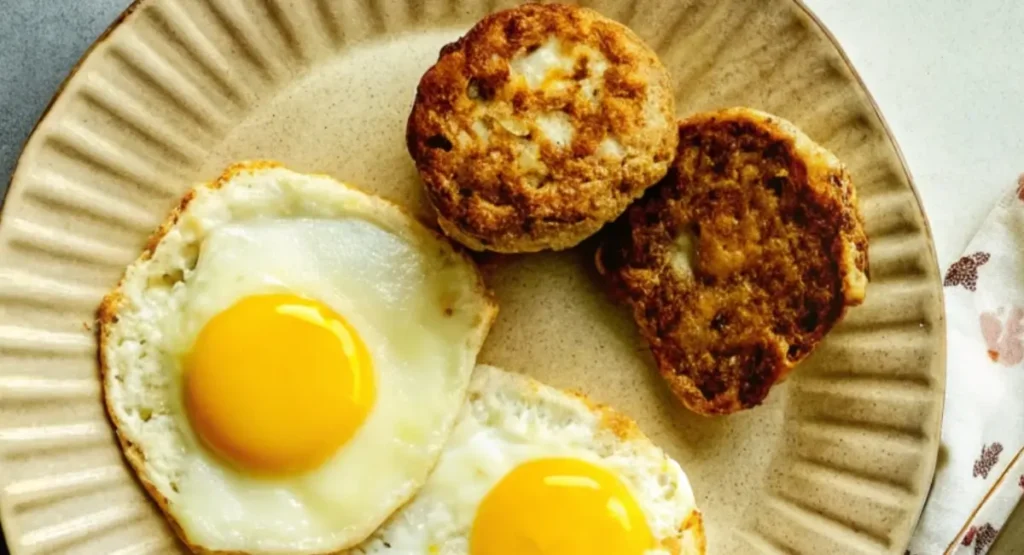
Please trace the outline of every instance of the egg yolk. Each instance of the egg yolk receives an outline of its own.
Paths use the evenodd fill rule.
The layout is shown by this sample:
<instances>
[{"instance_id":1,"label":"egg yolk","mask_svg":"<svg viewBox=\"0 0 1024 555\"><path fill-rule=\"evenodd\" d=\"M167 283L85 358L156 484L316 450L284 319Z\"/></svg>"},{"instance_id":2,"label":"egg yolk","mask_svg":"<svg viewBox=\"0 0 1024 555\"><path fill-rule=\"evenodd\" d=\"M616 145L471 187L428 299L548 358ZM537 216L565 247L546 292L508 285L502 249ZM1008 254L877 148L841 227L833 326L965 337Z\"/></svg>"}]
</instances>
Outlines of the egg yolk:
<instances>
[{"instance_id":1,"label":"egg yolk","mask_svg":"<svg viewBox=\"0 0 1024 555\"><path fill-rule=\"evenodd\" d=\"M186 410L194 430L209 449L240 468L266 474L288 474L317 468L357 432L373 405L376 393L370 355L356 331L339 315L317 301L288 294L271 294L247 297L212 318L201 331L184 364L184 397Z\"/></svg>"},{"instance_id":2,"label":"egg yolk","mask_svg":"<svg viewBox=\"0 0 1024 555\"><path fill-rule=\"evenodd\" d=\"M507 474L485 497L478 509L470 538L470 555L642 555L654 547L654 541L644 514L624 484L612 472L578 459L542 459L524 463Z\"/></svg>"}]
</instances>

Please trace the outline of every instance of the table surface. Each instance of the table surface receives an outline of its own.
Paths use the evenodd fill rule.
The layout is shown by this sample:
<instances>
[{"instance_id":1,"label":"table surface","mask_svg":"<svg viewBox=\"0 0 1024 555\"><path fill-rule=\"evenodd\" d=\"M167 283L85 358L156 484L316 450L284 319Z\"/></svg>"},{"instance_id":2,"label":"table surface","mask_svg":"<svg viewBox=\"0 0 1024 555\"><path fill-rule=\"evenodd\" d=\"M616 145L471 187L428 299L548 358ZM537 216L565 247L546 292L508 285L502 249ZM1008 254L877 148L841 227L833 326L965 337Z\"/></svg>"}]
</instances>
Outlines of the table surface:
<instances>
[{"instance_id":1,"label":"table surface","mask_svg":"<svg viewBox=\"0 0 1024 555\"><path fill-rule=\"evenodd\" d=\"M900 144L921 195L932 227L940 265L944 268L957 258L992 206L1024 170L1024 55L1024 2L1017 0L805 0L837 37L874 96ZM0 176L10 176L23 143L51 96L83 52L130 0L0 0ZM995 555L1024 555L1024 507L1018 510L991 553ZM0 186L5 188L9 178L0 177Z\"/></svg>"}]
</instances>

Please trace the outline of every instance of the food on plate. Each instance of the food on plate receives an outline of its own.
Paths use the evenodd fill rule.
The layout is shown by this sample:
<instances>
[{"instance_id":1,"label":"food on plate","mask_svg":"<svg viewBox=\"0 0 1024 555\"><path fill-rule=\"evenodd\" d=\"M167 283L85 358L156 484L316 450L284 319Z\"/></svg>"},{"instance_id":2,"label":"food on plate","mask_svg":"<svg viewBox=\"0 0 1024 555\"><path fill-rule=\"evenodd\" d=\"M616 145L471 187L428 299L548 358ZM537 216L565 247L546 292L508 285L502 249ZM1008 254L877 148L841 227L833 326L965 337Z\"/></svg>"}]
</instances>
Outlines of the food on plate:
<instances>
[{"instance_id":1,"label":"food on plate","mask_svg":"<svg viewBox=\"0 0 1024 555\"><path fill-rule=\"evenodd\" d=\"M524 376L481 365L474 374L468 400L438 464L420 493L351 554L356 555L423 554L446 555L567 555L605 553L620 555L703 554L705 549L703 523L686 476L681 467L643 435L632 420L608 408L597 406L580 396L559 391Z\"/></svg>"},{"instance_id":2,"label":"food on plate","mask_svg":"<svg viewBox=\"0 0 1024 555\"><path fill-rule=\"evenodd\" d=\"M706 414L730 413L761 404L771 388L811 351L842 317L848 307L862 303L868 279L867 241L850 176L836 157L781 118L745 107L696 115L679 124L679 153L668 175L609 228L597 255L597 265L616 295L628 304L671 390L690 410Z\"/></svg>"},{"instance_id":3,"label":"food on plate","mask_svg":"<svg viewBox=\"0 0 1024 555\"><path fill-rule=\"evenodd\" d=\"M357 191L327 177L297 174L269 162L235 165L215 182L191 189L99 309L100 351L105 401L127 459L183 540L196 551L243 553L331 553L360 542L419 489L436 462L464 400L475 359L497 310L472 262L448 242L384 200Z\"/></svg>"},{"instance_id":4,"label":"food on plate","mask_svg":"<svg viewBox=\"0 0 1024 555\"><path fill-rule=\"evenodd\" d=\"M486 16L461 39L444 47L436 64L427 71L420 82L407 129L407 144L437 213L439 226L451 237L474 250L526 252L573 247L619 215L644 190L665 175L675 151L676 133L672 87L667 71L653 52L631 30L588 9L573 6L528 4Z\"/></svg>"}]
</instances>

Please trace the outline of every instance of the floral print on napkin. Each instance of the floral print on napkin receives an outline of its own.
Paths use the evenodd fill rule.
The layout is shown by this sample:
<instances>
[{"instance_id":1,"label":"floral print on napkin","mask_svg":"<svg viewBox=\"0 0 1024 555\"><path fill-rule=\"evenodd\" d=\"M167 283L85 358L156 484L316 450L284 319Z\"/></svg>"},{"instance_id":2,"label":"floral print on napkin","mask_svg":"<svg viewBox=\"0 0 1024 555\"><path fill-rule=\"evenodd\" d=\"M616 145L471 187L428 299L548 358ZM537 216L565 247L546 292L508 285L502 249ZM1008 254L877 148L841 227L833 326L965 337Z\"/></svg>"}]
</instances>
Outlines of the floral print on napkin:
<instances>
[{"instance_id":1,"label":"floral print on napkin","mask_svg":"<svg viewBox=\"0 0 1024 555\"><path fill-rule=\"evenodd\" d=\"M990 523L986 523L979 527L972 526L962 540L961 545L965 547L973 547L973 554L980 555L986 552L987 550L995 540L999 530L995 528Z\"/></svg>"},{"instance_id":2,"label":"floral print on napkin","mask_svg":"<svg viewBox=\"0 0 1024 555\"><path fill-rule=\"evenodd\" d=\"M1024 175L992 211L962 257L947 268L943 278L947 329L947 377L942 436L944 458L937 468L933 486L907 555L984 555L996 541L1000 530L1024 494L1024 334Z\"/></svg>"},{"instance_id":3,"label":"floral print on napkin","mask_svg":"<svg viewBox=\"0 0 1024 555\"><path fill-rule=\"evenodd\" d=\"M1004 366L1014 366L1024 360L1024 308L1016 307L1009 309L1001 308L994 312L983 312L980 316L980 323L982 335L988 348L987 354L993 362L997 362Z\"/></svg>"},{"instance_id":4,"label":"floral print on napkin","mask_svg":"<svg viewBox=\"0 0 1024 555\"><path fill-rule=\"evenodd\" d=\"M967 256L962 257L947 270L943 285L946 287L960 285L971 292L976 290L980 267L989 261L990 257L989 253L981 252L977 252Z\"/></svg>"},{"instance_id":5,"label":"floral print on napkin","mask_svg":"<svg viewBox=\"0 0 1024 555\"><path fill-rule=\"evenodd\" d=\"M973 476L978 477L987 478L992 468L998 463L999 457L1004 447L997 442L990 445L983 446L980 457L976 460L973 469Z\"/></svg>"}]
</instances>

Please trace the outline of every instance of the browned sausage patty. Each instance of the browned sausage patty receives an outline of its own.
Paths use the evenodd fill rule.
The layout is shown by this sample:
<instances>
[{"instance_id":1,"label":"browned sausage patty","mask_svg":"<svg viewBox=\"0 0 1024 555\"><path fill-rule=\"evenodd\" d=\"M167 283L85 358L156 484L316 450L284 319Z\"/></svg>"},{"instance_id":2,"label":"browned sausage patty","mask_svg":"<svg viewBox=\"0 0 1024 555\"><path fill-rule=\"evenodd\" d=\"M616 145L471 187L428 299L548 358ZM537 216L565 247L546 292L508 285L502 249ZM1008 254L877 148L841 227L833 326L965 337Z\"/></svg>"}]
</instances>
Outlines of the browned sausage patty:
<instances>
[{"instance_id":1,"label":"browned sausage patty","mask_svg":"<svg viewBox=\"0 0 1024 555\"><path fill-rule=\"evenodd\" d=\"M678 398L693 411L706 414L730 413L760 404L777 381L806 356L841 318L847 307L863 302L867 280L867 242L849 174L835 157L783 119L749 109L739 108L695 116L680 123L678 156L668 175L609 229L597 257L598 268L618 295L629 304L645 338L650 344L660 371Z\"/></svg>"},{"instance_id":2,"label":"browned sausage patty","mask_svg":"<svg viewBox=\"0 0 1024 555\"><path fill-rule=\"evenodd\" d=\"M454 239L475 250L522 252L572 247L621 214L632 200L665 175L675 152L676 138L673 98L668 74L654 53L629 29L591 10L567 5L527 5L487 16L458 41L443 48L439 60L421 79L407 129L407 145L438 214L439 226Z\"/></svg>"}]
</instances>

